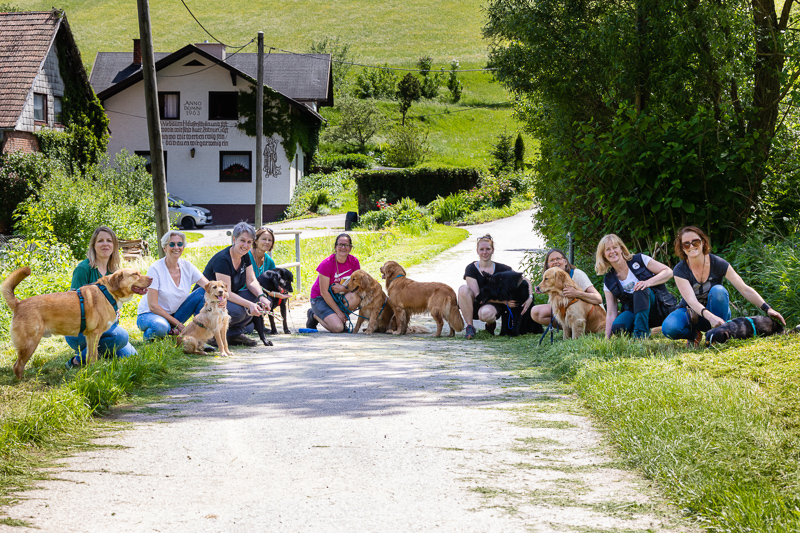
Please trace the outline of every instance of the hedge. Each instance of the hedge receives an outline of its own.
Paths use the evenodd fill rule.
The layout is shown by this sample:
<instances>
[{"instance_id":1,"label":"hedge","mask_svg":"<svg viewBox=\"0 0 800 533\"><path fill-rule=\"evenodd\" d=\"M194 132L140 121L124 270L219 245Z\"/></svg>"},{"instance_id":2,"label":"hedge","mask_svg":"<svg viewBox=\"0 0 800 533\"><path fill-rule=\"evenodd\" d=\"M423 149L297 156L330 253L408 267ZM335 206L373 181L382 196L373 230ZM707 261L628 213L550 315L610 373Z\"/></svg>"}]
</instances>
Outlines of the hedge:
<instances>
[{"instance_id":1,"label":"hedge","mask_svg":"<svg viewBox=\"0 0 800 533\"><path fill-rule=\"evenodd\" d=\"M358 190L358 198L359 212L363 213L377 209L377 201L383 198L388 202L392 204L403 198L410 198L422 205L426 205L440 196L446 196L460 190L468 190L477 186L480 178L480 170L473 168L414 168L409 169L375 170L356 172L354 176Z\"/></svg>"}]
</instances>

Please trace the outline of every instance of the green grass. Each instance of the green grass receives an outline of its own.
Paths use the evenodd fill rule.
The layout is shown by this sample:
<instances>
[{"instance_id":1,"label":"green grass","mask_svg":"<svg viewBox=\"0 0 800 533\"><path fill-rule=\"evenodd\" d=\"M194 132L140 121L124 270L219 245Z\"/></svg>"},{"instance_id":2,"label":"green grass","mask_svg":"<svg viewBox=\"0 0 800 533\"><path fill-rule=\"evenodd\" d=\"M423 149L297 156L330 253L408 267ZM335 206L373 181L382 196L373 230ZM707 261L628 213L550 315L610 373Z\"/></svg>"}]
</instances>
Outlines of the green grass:
<instances>
[{"instance_id":1,"label":"green grass","mask_svg":"<svg viewBox=\"0 0 800 533\"><path fill-rule=\"evenodd\" d=\"M627 462L658 483L675 504L695 518L711 532L775 532L800 530L800 362L800 337L786 336L737 342L701 350L686 350L681 343L659 338L635 342L626 338L603 339L597 335L538 347L538 335L503 341L509 365L524 373L533 367L570 384L604 427L607 436Z\"/></svg>"},{"instance_id":2,"label":"green grass","mask_svg":"<svg viewBox=\"0 0 800 533\"><path fill-rule=\"evenodd\" d=\"M233 46L240 46L255 38L259 29L265 32L265 46L300 52L307 50L311 41L334 34L352 44L360 62L411 66L421 55L431 55L435 59L434 67L449 66L450 59L457 58L463 63L483 63L486 55L486 44L481 35L483 2L476 0L456 2L421 0L392 0L379 2L372 0L330 2L323 0L277 2L232 0L224 3L185 0L193 13L216 38ZM136 3L122 0L65 0L57 6L65 10L87 69L91 66L98 51L132 51L131 39L139 37ZM155 51L174 51L188 44L212 39L200 28L180 2L150 2L150 9ZM53 3L42 0L15 0L11 3L27 10L51 10ZM244 51L255 52L254 43Z\"/></svg>"},{"instance_id":3,"label":"green grass","mask_svg":"<svg viewBox=\"0 0 800 533\"><path fill-rule=\"evenodd\" d=\"M201 233L185 231L183 232L186 236L186 239L189 244L199 241L203 236Z\"/></svg>"}]
</instances>

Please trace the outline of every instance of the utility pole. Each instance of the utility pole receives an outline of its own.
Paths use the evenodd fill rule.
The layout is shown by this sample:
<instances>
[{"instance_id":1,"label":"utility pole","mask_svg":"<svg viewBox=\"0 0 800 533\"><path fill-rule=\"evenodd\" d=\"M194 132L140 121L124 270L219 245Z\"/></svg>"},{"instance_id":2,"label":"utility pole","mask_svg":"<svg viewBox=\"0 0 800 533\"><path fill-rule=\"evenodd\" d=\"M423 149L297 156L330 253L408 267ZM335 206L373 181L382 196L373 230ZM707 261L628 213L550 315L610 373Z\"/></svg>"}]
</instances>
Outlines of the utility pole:
<instances>
[{"instance_id":1,"label":"utility pole","mask_svg":"<svg viewBox=\"0 0 800 533\"><path fill-rule=\"evenodd\" d=\"M264 70L263 66L264 54L264 35L263 31L258 31L258 54L256 104L256 178L255 183L256 187L255 192L255 226L257 230L262 226L263 210L263 156L262 152L263 148L263 102Z\"/></svg>"},{"instance_id":2,"label":"utility pole","mask_svg":"<svg viewBox=\"0 0 800 533\"><path fill-rule=\"evenodd\" d=\"M166 183L159 110L153 45L148 0L137 0L141 49L146 112L148 129L153 187L155 219L159 243L157 246L160 258L166 254L160 244L160 239L169 229Z\"/></svg>"}]
</instances>

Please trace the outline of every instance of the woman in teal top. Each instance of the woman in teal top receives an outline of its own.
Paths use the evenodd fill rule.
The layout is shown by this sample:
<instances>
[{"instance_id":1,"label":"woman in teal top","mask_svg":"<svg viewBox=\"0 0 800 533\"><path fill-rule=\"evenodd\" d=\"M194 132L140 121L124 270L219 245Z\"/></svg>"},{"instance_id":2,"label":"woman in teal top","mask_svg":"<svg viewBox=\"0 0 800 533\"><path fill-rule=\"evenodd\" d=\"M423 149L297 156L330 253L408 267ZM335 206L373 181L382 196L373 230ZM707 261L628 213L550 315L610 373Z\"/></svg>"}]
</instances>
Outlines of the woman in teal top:
<instances>
[{"instance_id":1,"label":"woman in teal top","mask_svg":"<svg viewBox=\"0 0 800 533\"><path fill-rule=\"evenodd\" d=\"M87 258L79 263L73 271L71 289L76 289L95 282L105 275L115 272L120 266L120 258L117 235L111 229L105 226L100 226L94 232L90 240L87 253ZM98 349L100 355L106 357L115 355L119 357L127 357L137 353L129 341L128 333L116 322L100 337ZM68 369L84 364L86 360L86 340L82 333L77 336L65 336L68 346L80 354L69 359L66 364Z\"/></svg>"},{"instance_id":2,"label":"woman in teal top","mask_svg":"<svg viewBox=\"0 0 800 533\"><path fill-rule=\"evenodd\" d=\"M276 268L275 263L271 256L272 250L274 246L274 235L273 230L263 227L256 231L256 235L252 249L249 253L254 272L257 278L264 272Z\"/></svg>"}]
</instances>

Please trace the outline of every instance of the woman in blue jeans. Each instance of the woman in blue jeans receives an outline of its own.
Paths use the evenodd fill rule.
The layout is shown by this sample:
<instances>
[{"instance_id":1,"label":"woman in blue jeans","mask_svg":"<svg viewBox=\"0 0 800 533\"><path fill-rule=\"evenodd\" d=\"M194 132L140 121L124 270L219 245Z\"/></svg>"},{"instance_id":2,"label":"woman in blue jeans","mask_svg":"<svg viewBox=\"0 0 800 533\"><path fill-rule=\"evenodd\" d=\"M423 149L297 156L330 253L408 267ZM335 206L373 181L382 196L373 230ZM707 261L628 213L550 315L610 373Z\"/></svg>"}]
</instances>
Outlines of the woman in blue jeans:
<instances>
[{"instance_id":1,"label":"woman in blue jeans","mask_svg":"<svg viewBox=\"0 0 800 533\"><path fill-rule=\"evenodd\" d=\"M105 226L100 226L94 231L89 243L86 259L79 263L74 270L71 285L72 290L94 283L104 276L111 274L120 268L119 241L113 230ZM101 357L127 357L137 353L130 343L127 331L116 322L100 336L98 352ZM65 365L68 369L85 364L87 343L85 337L82 333L77 336L66 336L65 340L70 348L79 354L69 358Z\"/></svg>"},{"instance_id":2,"label":"woman in blue jeans","mask_svg":"<svg viewBox=\"0 0 800 533\"><path fill-rule=\"evenodd\" d=\"M699 227L688 226L680 229L673 244L676 255L682 259L674 268L675 282L683 298L678 309L672 312L665 320L662 326L662 331L665 336L672 339L686 339L689 347L699 345L702 338L702 332L724 324L731 316L729 293L722 283L725 278L751 303L760 308L768 315L786 325L785 321L779 312L771 308L757 292L745 283L739 275L728 262L710 252L710 239Z\"/></svg>"},{"instance_id":3,"label":"woman in blue jeans","mask_svg":"<svg viewBox=\"0 0 800 533\"><path fill-rule=\"evenodd\" d=\"M604 289L607 310L606 327L606 337L623 332L632 333L634 338L644 338L649 336L650 328L660 326L666 314L661 312L661 306L656 304L659 299L669 308L673 308L676 300L666 289L664 285L672 276L672 269L642 253L631 254L623 242L617 235L608 234L601 239L597 247L595 271L601 275L605 274ZM621 313L617 308L621 304Z\"/></svg>"},{"instance_id":4,"label":"woman in blue jeans","mask_svg":"<svg viewBox=\"0 0 800 533\"><path fill-rule=\"evenodd\" d=\"M186 235L181 232L172 230L162 235L161 244L165 252L165 257L153 263L146 274L153 279L146 295L141 299L138 309L137 325L143 332L143 340L151 340L171 333L177 335L183 331L185 322L200 311L204 304L205 287L208 280L193 264L180 258L186 246ZM192 287L196 284L200 287L193 291Z\"/></svg>"}]
</instances>

